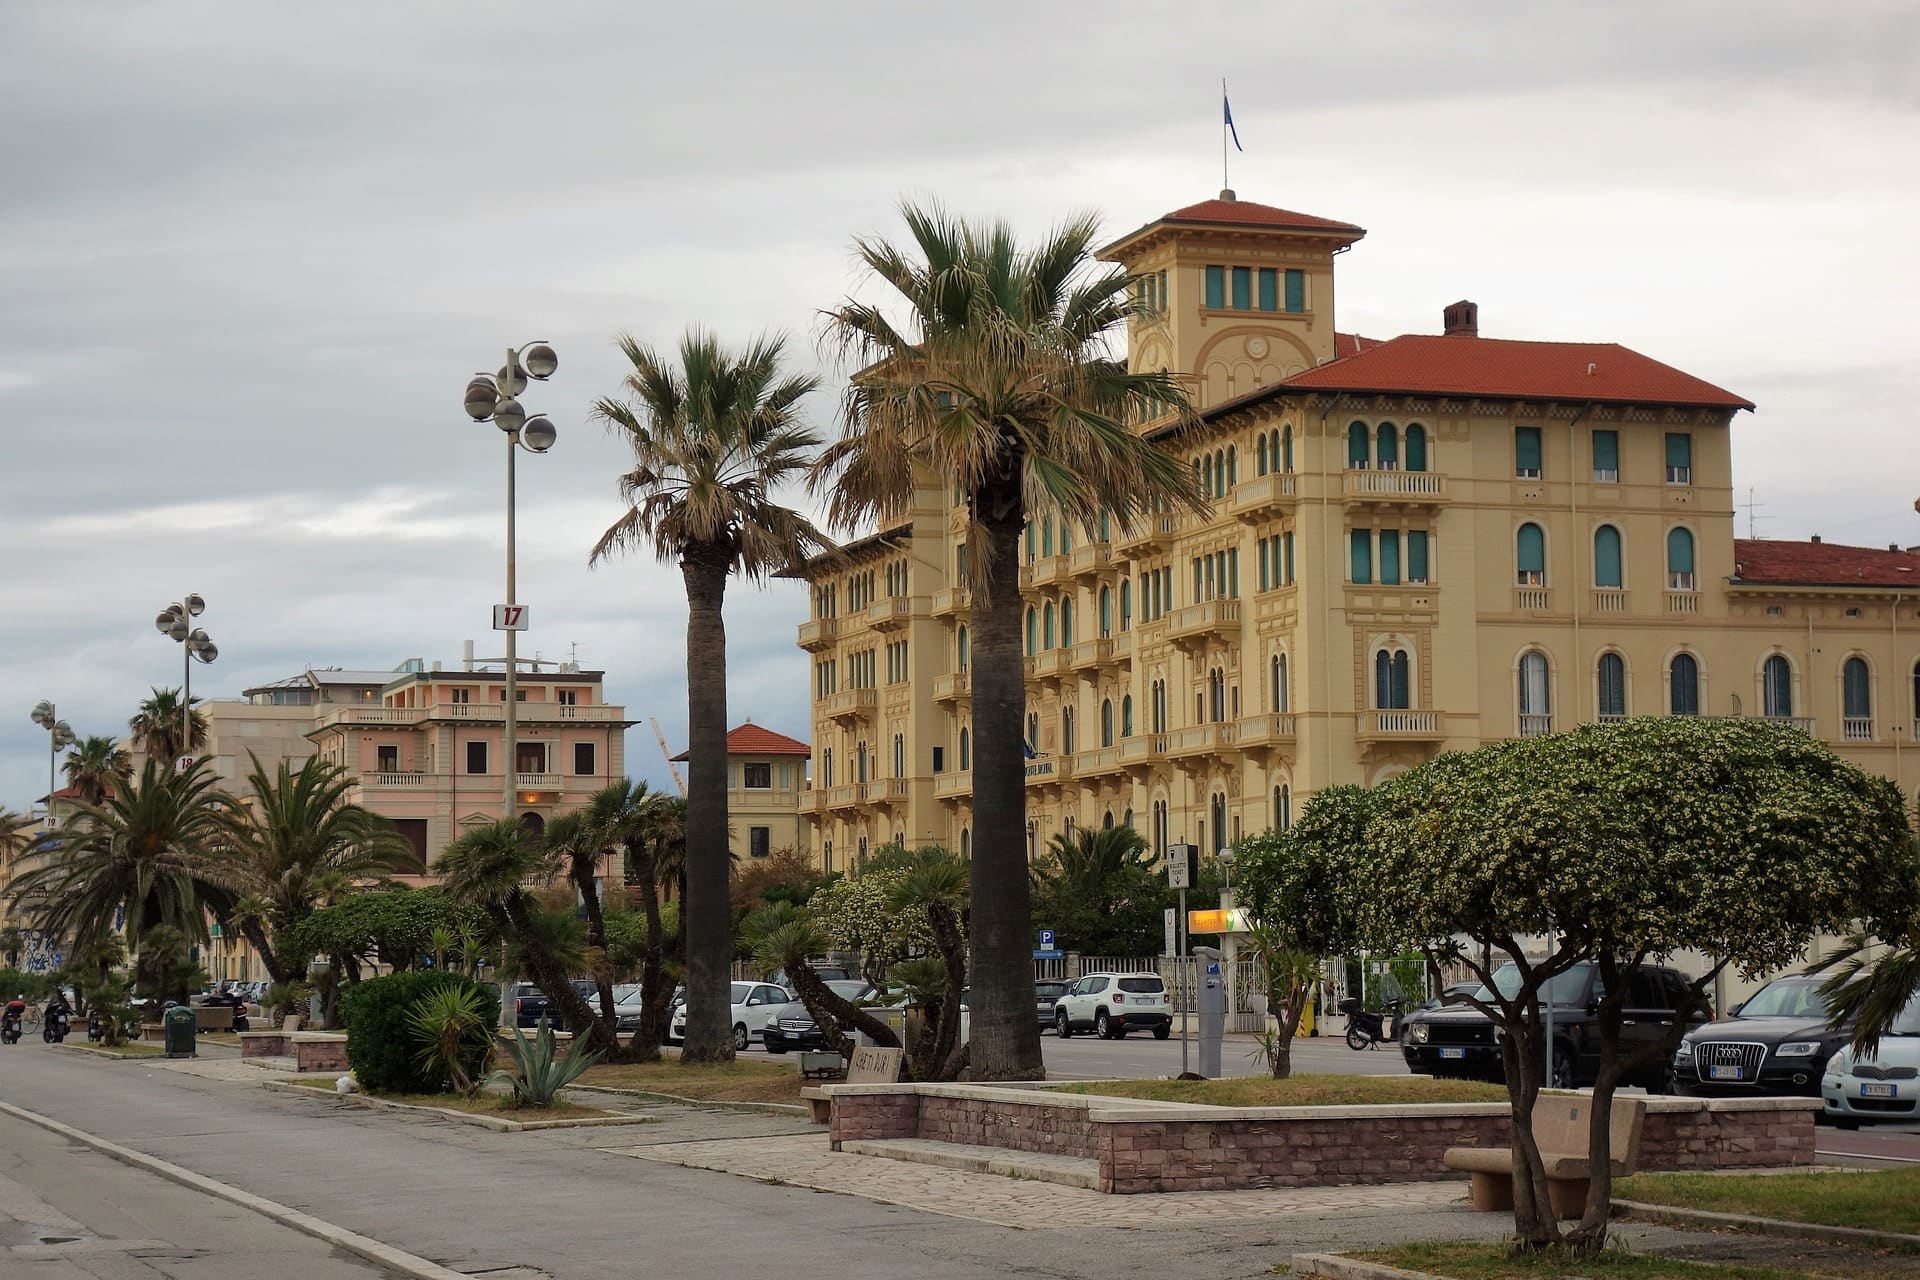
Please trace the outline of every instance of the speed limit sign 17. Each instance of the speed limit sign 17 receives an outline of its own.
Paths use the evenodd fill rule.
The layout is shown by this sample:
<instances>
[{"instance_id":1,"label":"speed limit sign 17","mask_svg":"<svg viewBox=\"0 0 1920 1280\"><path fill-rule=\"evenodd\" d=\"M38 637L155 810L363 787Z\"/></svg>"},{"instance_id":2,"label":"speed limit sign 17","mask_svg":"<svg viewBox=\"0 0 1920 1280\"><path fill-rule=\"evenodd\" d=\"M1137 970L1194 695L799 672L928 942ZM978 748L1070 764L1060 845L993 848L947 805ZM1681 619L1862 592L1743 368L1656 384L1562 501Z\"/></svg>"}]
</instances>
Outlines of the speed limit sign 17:
<instances>
[{"instance_id":1,"label":"speed limit sign 17","mask_svg":"<svg viewBox=\"0 0 1920 1280\"><path fill-rule=\"evenodd\" d=\"M493 608L493 629L504 631L524 631L528 629L529 615L528 606L497 604Z\"/></svg>"}]
</instances>

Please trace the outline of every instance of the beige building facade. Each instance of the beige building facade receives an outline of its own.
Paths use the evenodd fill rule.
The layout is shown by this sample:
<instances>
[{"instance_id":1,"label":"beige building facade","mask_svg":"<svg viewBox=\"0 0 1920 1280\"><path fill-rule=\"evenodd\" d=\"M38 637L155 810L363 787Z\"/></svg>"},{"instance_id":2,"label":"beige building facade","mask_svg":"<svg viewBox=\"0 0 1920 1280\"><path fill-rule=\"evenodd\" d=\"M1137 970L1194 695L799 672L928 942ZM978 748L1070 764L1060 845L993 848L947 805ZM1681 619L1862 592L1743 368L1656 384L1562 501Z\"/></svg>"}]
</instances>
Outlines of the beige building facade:
<instances>
[{"instance_id":1,"label":"beige building facade","mask_svg":"<svg viewBox=\"0 0 1920 1280\"><path fill-rule=\"evenodd\" d=\"M809 852L811 831L800 815L801 800L808 788L809 744L747 721L727 733L727 805L731 851L738 867L788 849L803 854ZM683 752L671 758L672 763L689 762L690 754Z\"/></svg>"},{"instance_id":2,"label":"beige building facade","mask_svg":"<svg viewBox=\"0 0 1920 1280\"><path fill-rule=\"evenodd\" d=\"M1335 264L1366 234L1357 226L1221 196L1142 226L1104 251L1135 275L1144 311L1128 332L1130 364L1182 374L1200 411L1198 423L1142 426L1200 475L1213 510L1080 530L1037 512L1026 550L1030 852L1061 831L1130 821L1158 848L1183 839L1212 849L1289 821L1307 797L1330 784L1374 784L1442 751L1639 714L1762 715L1795 723L1913 795L1920 780L1920 556L1903 549L1735 539L1731 457L1744 398L1616 344L1505 341L1483 336L1472 302L1444 307L1439 331L1381 341L1335 330ZM958 573L967 517L933 476L898 519L810 574L812 615L798 633L812 664L813 785L799 800L822 868L846 870L863 851L894 839L971 846L968 598Z\"/></svg>"}]
</instances>

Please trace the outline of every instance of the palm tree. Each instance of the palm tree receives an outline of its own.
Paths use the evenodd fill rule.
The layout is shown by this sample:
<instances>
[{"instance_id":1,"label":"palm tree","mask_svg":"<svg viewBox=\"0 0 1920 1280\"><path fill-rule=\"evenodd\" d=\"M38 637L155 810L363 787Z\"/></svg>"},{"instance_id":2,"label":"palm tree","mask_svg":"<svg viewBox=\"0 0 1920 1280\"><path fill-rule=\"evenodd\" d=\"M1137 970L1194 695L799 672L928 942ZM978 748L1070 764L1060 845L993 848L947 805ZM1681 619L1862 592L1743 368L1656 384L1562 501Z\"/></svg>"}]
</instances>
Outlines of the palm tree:
<instances>
[{"instance_id":1,"label":"palm tree","mask_svg":"<svg viewBox=\"0 0 1920 1280\"><path fill-rule=\"evenodd\" d=\"M211 873L240 897L232 917L277 984L300 978L294 958L278 953L280 933L318 908L368 885L377 884L413 858L412 849L388 822L347 799L355 783L347 771L314 755L296 767L282 760L271 775L256 756L250 756L249 793L236 816L226 855Z\"/></svg>"},{"instance_id":2,"label":"palm tree","mask_svg":"<svg viewBox=\"0 0 1920 1280\"><path fill-rule=\"evenodd\" d=\"M782 373L783 339L762 337L737 354L724 350L713 336L692 329L679 344L678 365L629 336L620 344L633 369L623 386L630 400L602 399L594 414L632 445L635 465L619 481L629 509L602 537L589 558L595 564L612 552L642 546L681 567L688 604L686 641L691 781L688 799L683 930L687 964L687 1033L682 1060L690 1064L729 1060L733 1055L728 996L732 950L726 789L726 640L722 606L728 579L735 573L755 582L827 548L826 541L805 517L777 501L781 486L803 475L820 440L798 422L797 405L818 383L812 376Z\"/></svg>"},{"instance_id":3,"label":"palm tree","mask_svg":"<svg viewBox=\"0 0 1920 1280\"><path fill-rule=\"evenodd\" d=\"M592 966L599 1002L598 1016L610 1027L616 1026L611 972L607 963L607 939L603 904L599 890L599 872L612 841L612 833L596 821L585 807L559 816L548 822L542 837L548 854L580 897L586 924L586 943L598 958Z\"/></svg>"},{"instance_id":4,"label":"palm tree","mask_svg":"<svg viewBox=\"0 0 1920 1280\"><path fill-rule=\"evenodd\" d=\"M1094 829L1081 828L1071 833L1056 833L1046 847L1051 862L1034 867L1036 877L1060 882L1069 892L1089 900L1104 900L1115 880L1131 869L1151 867L1152 859L1146 839L1130 826Z\"/></svg>"},{"instance_id":5,"label":"palm tree","mask_svg":"<svg viewBox=\"0 0 1920 1280\"><path fill-rule=\"evenodd\" d=\"M469 830L447 848L432 868L443 880L443 889L457 900L473 903L487 912L501 937L516 946L519 965L560 1011L568 1029L595 1051L612 1047L610 1034L574 987L566 964L557 951L538 917L540 905L524 886L530 881L550 879L552 869L540 845L511 818Z\"/></svg>"},{"instance_id":6,"label":"palm tree","mask_svg":"<svg viewBox=\"0 0 1920 1280\"><path fill-rule=\"evenodd\" d=\"M218 862L233 828L230 798L215 789L215 775L204 762L182 774L160 759L149 756L137 780L118 780L103 805L79 805L75 816L27 855L28 868L15 878L10 889L11 902L40 929L83 948L121 930L137 940L155 925L170 925L192 940L205 940L208 897L220 889Z\"/></svg>"},{"instance_id":7,"label":"palm tree","mask_svg":"<svg viewBox=\"0 0 1920 1280\"><path fill-rule=\"evenodd\" d=\"M121 747L110 737L97 735L83 738L67 753L62 768L68 785L76 789L80 803L96 806L102 804L111 790L114 780L130 778L132 771L131 753Z\"/></svg>"},{"instance_id":8,"label":"palm tree","mask_svg":"<svg viewBox=\"0 0 1920 1280\"><path fill-rule=\"evenodd\" d=\"M1170 504L1200 510L1205 503L1191 470L1128 426L1155 418L1190 419L1182 385L1165 372L1131 372L1109 353L1109 339L1134 307L1124 271L1092 266L1095 219L1077 215L1025 250L1005 223L966 223L939 207L902 209L914 245L907 251L876 239L858 242L857 260L897 297L874 303L849 301L826 316L831 341L861 367L844 396L842 437L821 457L815 483L832 486L830 516L837 529L865 529L904 510L917 488L958 492L972 518L968 557L972 589L974 796L971 1076L980 1079L1034 1078L1043 1072L1037 1026L1031 1015L1031 904L1025 847L1024 718L1026 700L1021 644L1018 544L1027 521L1042 512L1091 528L1106 514L1129 522ZM888 310L903 302L911 315L897 328Z\"/></svg>"},{"instance_id":9,"label":"palm tree","mask_svg":"<svg viewBox=\"0 0 1920 1280\"><path fill-rule=\"evenodd\" d=\"M601 851L620 850L623 879L639 893L645 928L639 959L641 995L641 1026L619 1055L625 1061L656 1061L670 1011L670 984L666 970L666 933L661 913L661 884L683 866L685 801L651 789L646 783L622 778L596 791L579 814L593 835L591 845ZM594 945L605 947L604 903L597 889L598 854L589 859L569 858L567 873L579 889L588 914L590 934L598 938ZM610 985L602 993L604 1016L613 1023ZM551 847L554 824L549 824L548 834Z\"/></svg>"},{"instance_id":10,"label":"palm tree","mask_svg":"<svg viewBox=\"0 0 1920 1280\"><path fill-rule=\"evenodd\" d=\"M205 711L194 710L191 715L191 738L183 744L184 722L179 690L154 688L150 696L140 703L137 713L128 722L134 744L150 758L170 762L182 755L201 752L210 738Z\"/></svg>"},{"instance_id":11,"label":"palm tree","mask_svg":"<svg viewBox=\"0 0 1920 1280\"><path fill-rule=\"evenodd\" d=\"M0 806L0 869L9 868L34 845L36 837L29 833L41 820L17 812L7 807Z\"/></svg>"}]
</instances>

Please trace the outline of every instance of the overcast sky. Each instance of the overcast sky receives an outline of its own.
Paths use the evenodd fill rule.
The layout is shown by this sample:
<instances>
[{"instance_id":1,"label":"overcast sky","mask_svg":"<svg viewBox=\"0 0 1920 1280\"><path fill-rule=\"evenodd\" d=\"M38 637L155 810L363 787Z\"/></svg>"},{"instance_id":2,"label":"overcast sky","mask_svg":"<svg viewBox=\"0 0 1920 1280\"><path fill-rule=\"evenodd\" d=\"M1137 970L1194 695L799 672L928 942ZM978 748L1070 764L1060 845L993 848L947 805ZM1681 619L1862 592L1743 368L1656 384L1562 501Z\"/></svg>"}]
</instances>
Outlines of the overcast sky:
<instances>
[{"instance_id":1,"label":"overcast sky","mask_svg":"<svg viewBox=\"0 0 1920 1280\"><path fill-rule=\"evenodd\" d=\"M45 697L81 732L117 732L150 686L178 684L180 650L152 630L153 613L188 589L204 593L219 663L196 671L196 691L221 697L312 664L388 668L408 657L455 660L466 637L492 648L488 606L501 596L503 447L458 407L464 379L532 337L557 345L560 375L525 398L561 426L556 450L521 464L521 597L535 612L526 648L608 670L608 694L684 746L683 598L677 571L637 557L589 573L586 550L617 514L622 449L586 420L586 406L619 383L618 333L665 345L695 321L736 342L764 329L789 331L796 361L819 366L816 313L852 288L851 237L895 231L902 196L937 196L965 213L1004 214L1029 233L1089 206L1118 234L1220 187L1219 80L1228 77L1242 143L1231 181L1242 197L1363 224L1369 236L1340 261L1340 328L1381 336L1435 330L1445 302L1473 297L1485 337L1618 341L1746 395L1760 411L1736 420L1736 486L1759 501L1763 535L1920 544L1913 420L1920 401L1920 12L1910 3L1317 4L657 4L391 0L295 5L10 0L0 95L0 415L5 444L0 587L10 604L0 683L0 803L21 809L44 791L47 739L26 714ZM731 713L805 737L807 658L793 644L803 591L781 583L730 596ZM666 781L645 723L628 737L630 770ZM830 391L810 405L822 428L834 425Z\"/></svg>"}]
</instances>

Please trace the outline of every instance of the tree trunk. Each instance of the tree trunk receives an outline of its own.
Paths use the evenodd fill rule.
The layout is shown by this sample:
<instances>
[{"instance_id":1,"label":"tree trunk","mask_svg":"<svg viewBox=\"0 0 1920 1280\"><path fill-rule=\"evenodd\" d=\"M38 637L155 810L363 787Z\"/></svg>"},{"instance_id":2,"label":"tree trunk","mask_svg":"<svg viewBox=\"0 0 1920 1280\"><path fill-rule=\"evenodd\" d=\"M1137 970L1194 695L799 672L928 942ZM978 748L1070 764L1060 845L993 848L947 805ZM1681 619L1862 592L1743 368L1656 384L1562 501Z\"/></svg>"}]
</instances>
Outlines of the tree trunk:
<instances>
[{"instance_id":1,"label":"tree trunk","mask_svg":"<svg viewBox=\"0 0 1920 1280\"><path fill-rule=\"evenodd\" d=\"M641 997L641 1015L638 1029L620 1055L620 1061L640 1063L659 1061L661 1057L660 1047L664 1040L670 1012L670 987L663 981L664 939L660 913L659 890L651 853L640 851L628 854L638 876L646 927L646 938L640 975Z\"/></svg>"},{"instance_id":2,"label":"tree trunk","mask_svg":"<svg viewBox=\"0 0 1920 1280\"><path fill-rule=\"evenodd\" d=\"M689 714L689 776L686 813L685 892L682 935L686 966L686 1037L680 1060L690 1065L731 1061L735 1055L730 1023L730 962L733 954L726 785L727 677L723 604L730 559L726 548L701 544L687 549L681 563L688 603L686 643Z\"/></svg>"},{"instance_id":3,"label":"tree trunk","mask_svg":"<svg viewBox=\"0 0 1920 1280\"><path fill-rule=\"evenodd\" d=\"M1523 1029L1508 1028L1500 1040L1511 1111L1510 1140L1513 1162L1513 1190L1516 1250L1540 1249L1561 1241L1560 1231L1550 1202L1543 1161L1532 1128L1532 1111L1541 1089L1543 1032L1535 1002L1538 989L1526 983L1515 997L1515 1005L1528 1011Z\"/></svg>"},{"instance_id":4,"label":"tree trunk","mask_svg":"<svg viewBox=\"0 0 1920 1280\"><path fill-rule=\"evenodd\" d=\"M285 983L291 980L286 972L284 963L271 946L264 930L257 921L249 921L241 926L242 934L260 956L274 983Z\"/></svg>"},{"instance_id":5,"label":"tree trunk","mask_svg":"<svg viewBox=\"0 0 1920 1280\"><path fill-rule=\"evenodd\" d=\"M524 960L536 984L560 1012L568 1030L574 1034L576 1046L604 1053L616 1047L610 1025L602 1022L573 986L571 980L538 933L525 894L516 887L506 898L504 907L510 926L519 939Z\"/></svg>"},{"instance_id":6,"label":"tree trunk","mask_svg":"<svg viewBox=\"0 0 1920 1280\"><path fill-rule=\"evenodd\" d=\"M612 1035L617 1025L609 966L606 957L607 944L603 909L595 879L592 874L574 881L583 903L587 924L587 940L590 947L597 948L601 956L601 962L595 966L594 975L600 1007L599 1016ZM597 857L592 869L597 870L600 861Z\"/></svg>"},{"instance_id":7,"label":"tree trunk","mask_svg":"<svg viewBox=\"0 0 1920 1280\"><path fill-rule=\"evenodd\" d=\"M927 912L934 940L945 967L946 980L937 1023L931 1028L932 1042L925 1056L926 1066L918 1078L930 1081L951 1081L959 1071L957 1051L961 1046L960 1028L963 1017L970 1016L963 1003L967 985L967 944L958 919L951 905L942 900L928 903Z\"/></svg>"},{"instance_id":8,"label":"tree trunk","mask_svg":"<svg viewBox=\"0 0 1920 1280\"><path fill-rule=\"evenodd\" d=\"M982 486L976 501L977 516L989 535L973 611L973 757L974 836L971 866L971 953L973 972L969 1078L982 1081L1044 1079L1039 1032L1033 1013L1032 923L1027 831L1024 752L1026 696L1018 554L1023 517L1017 465L1009 476Z\"/></svg>"},{"instance_id":9,"label":"tree trunk","mask_svg":"<svg viewBox=\"0 0 1920 1280\"><path fill-rule=\"evenodd\" d=\"M843 1028L851 1025L884 1047L899 1048L900 1040L889 1025L835 993L809 964L788 965L788 975L796 994L813 1017L825 1041L836 1046L844 1057L851 1054L851 1041Z\"/></svg>"},{"instance_id":10,"label":"tree trunk","mask_svg":"<svg viewBox=\"0 0 1920 1280\"><path fill-rule=\"evenodd\" d=\"M1270 1064L1272 1077L1276 1079L1286 1079L1291 1077L1291 1049L1307 1003L1315 987L1313 979L1286 987L1287 999L1274 1014L1277 1026L1276 1037ZM1277 984L1270 981L1269 986L1269 1001Z\"/></svg>"}]
</instances>

